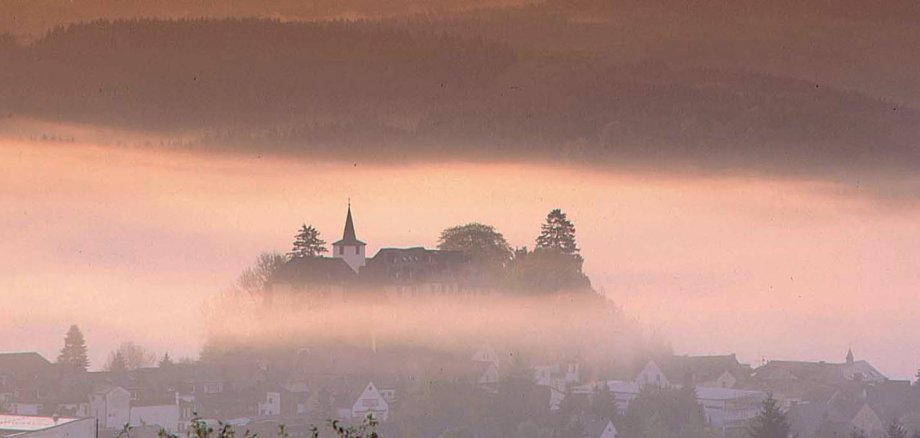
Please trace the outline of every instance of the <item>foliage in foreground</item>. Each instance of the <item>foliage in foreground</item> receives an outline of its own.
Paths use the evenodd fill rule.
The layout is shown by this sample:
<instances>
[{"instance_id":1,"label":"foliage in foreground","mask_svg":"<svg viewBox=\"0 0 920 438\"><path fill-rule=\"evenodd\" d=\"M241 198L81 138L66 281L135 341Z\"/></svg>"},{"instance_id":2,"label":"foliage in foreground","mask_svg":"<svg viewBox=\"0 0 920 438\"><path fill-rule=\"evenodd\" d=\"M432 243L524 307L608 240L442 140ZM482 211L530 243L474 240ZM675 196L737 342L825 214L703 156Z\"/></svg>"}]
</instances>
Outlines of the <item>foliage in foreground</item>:
<instances>
[{"instance_id":1,"label":"foliage in foreground","mask_svg":"<svg viewBox=\"0 0 920 438\"><path fill-rule=\"evenodd\" d=\"M369 413L360 424L352 426L345 425L339 420L328 420L328 426L336 438L379 438L375 430L379 422ZM208 425L205 420L197 417L192 420L188 434L188 438L233 438L238 435L231 425L220 421L216 429ZM132 425L126 424L116 438L131 438ZM179 435L160 429L157 438L180 438ZM285 425L280 425L277 438L291 438ZM313 425L310 430L310 438L320 438L320 429ZM242 438L257 438L258 435L247 430L243 433Z\"/></svg>"}]
</instances>

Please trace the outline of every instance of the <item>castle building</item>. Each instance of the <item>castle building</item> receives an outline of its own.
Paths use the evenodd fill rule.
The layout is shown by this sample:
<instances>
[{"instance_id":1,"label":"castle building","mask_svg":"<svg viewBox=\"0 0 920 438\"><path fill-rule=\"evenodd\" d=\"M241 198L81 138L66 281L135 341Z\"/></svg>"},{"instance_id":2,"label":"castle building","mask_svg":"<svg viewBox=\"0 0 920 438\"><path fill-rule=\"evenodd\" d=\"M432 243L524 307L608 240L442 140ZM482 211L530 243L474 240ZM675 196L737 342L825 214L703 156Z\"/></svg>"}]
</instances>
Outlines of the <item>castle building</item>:
<instances>
[{"instance_id":1,"label":"castle building","mask_svg":"<svg viewBox=\"0 0 920 438\"><path fill-rule=\"evenodd\" d=\"M367 244L357 238L352 211L349 203L342 239L332 243L332 257L299 257L291 259L276 272L270 282L270 290L274 292L306 292L329 296L338 296L350 291L362 290L369 291L384 291L389 297L410 296L425 294L467 294L484 292L483 285L473 268L468 255L463 252L432 249L421 247L399 248L382 248L371 258L366 257Z\"/></svg>"}]
</instances>

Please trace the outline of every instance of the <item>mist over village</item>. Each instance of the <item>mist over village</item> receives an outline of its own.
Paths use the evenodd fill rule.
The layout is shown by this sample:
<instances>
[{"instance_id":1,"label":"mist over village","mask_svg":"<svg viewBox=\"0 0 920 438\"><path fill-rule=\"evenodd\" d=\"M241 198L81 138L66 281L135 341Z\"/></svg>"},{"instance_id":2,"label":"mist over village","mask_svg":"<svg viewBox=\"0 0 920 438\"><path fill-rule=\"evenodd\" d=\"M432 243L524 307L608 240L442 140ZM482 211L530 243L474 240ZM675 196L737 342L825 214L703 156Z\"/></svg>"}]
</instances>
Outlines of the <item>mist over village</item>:
<instances>
[{"instance_id":1,"label":"mist over village","mask_svg":"<svg viewBox=\"0 0 920 438\"><path fill-rule=\"evenodd\" d=\"M0 0L0 438L919 438L920 430L920 201L920 5L917 1L591 0Z\"/></svg>"}]
</instances>

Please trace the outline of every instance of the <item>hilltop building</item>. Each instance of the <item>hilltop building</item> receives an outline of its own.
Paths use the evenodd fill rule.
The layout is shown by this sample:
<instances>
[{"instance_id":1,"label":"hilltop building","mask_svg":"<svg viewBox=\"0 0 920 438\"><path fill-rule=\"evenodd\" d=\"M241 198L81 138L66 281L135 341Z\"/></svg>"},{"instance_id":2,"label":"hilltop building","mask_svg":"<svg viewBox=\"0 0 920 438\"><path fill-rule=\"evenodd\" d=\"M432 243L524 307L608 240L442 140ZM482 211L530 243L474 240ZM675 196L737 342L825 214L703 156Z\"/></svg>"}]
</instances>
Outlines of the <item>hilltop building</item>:
<instances>
[{"instance_id":1,"label":"hilltop building","mask_svg":"<svg viewBox=\"0 0 920 438\"><path fill-rule=\"evenodd\" d=\"M377 290L382 288L389 297L412 296L422 294L464 295L484 293L487 289L477 276L468 256L464 252L429 249L422 247L398 248L382 248L371 258L366 257L366 243L358 239L350 204L346 214L343 237L332 244L332 257L297 257L290 260L277 271L270 283L270 291L275 292L301 292L330 297L342 297L346 292L373 288Z\"/></svg>"}]
</instances>

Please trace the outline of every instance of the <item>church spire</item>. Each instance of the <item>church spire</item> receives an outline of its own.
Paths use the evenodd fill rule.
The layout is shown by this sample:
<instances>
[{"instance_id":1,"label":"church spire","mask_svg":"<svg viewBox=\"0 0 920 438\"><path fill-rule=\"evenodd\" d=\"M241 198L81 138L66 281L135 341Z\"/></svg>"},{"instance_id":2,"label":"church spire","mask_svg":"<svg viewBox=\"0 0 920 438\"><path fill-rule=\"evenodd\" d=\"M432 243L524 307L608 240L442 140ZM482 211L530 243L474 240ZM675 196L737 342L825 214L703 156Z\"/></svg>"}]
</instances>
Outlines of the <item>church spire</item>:
<instances>
[{"instance_id":1,"label":"church spire","mask_svg":"<svg viewBox=\"0 0 920 438\"><path fill-rule=\"evenodd\" d=\"M846 363L849 364L853 364L855 359L851 348L848 348L848 351L846 357Z\"/></svg>"},{"instance_id":2,"label":"church spire","mask_svg":"<svg viewBox=\"0 0 920 438\"><path fill-rule=\"evenodd\" d=\"M357 239L349 200L343 236L342 240L333 243L333 257L343 259L356 273L366 264L365 253L365 243Z\"/></svg>"},{"instance_id":3,"label":"church spire","mask_svg":"<svg viewBox=\"0 0 920 438\"><path fill-rule=\"evenodd\" d=\"M342 241L351 243L357 241L350 205L350 200L349 200L345 225Z\"/></svg>"}]
</instances>

